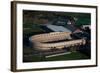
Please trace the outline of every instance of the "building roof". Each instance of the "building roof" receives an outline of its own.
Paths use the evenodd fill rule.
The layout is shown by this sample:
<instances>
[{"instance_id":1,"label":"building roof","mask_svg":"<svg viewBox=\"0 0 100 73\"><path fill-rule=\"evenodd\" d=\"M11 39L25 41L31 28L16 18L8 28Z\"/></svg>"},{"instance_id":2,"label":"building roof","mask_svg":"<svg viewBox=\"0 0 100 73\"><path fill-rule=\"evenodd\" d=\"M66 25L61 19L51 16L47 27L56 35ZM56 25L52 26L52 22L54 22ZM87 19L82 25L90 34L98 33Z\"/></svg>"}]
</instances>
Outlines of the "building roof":
<instances>
[{"instance_id":1,"label":"building roof","mask_svg":"<svg viewBox=\"0 0 100 73\"><path fill-rule=\"evenodd\" d=\"M62 26L52 25L47 25L46 27L54 31L55 32L70 32L72 31Z\"/></svg>"}]
</instances>

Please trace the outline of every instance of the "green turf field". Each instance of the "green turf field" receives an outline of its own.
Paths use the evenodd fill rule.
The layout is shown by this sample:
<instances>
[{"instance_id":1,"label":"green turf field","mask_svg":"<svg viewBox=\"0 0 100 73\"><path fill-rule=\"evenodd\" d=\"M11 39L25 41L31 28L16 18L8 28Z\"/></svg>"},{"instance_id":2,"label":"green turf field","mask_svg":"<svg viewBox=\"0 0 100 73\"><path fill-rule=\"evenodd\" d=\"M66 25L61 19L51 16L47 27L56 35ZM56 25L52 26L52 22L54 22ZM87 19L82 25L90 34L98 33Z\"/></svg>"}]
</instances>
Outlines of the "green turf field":
<instances>
[{"instance_id":1,"label":"green turf field","mask_svg":"<svg viewBox=\"0 0 100 73\"><path fill-rule=\"evenodd\" d=\"M90 58L86 55L79 52L71 52L71 54L68 54L57 56L45 58L44 56L34 56L36 55L29 56L25 58L24 57L24 62L34 62L47 61L55 61L68 60L79 60L84 59L88 59Z\"/></svg>"},{"instance_id":2,"label":"green turf field","mask_svg":"<svg viewBox=\"0 0 100 73\"><path fill-rule=\"evenodd\" d=\"M61 60L75 60L84 59L88 59L88 56L85 55L79 52L71 52L73 53L69 54L58 56L47 58L46 57L47 62L48 60L51 61L58 60L56 61Z\"/></svg>"}]
</instances>

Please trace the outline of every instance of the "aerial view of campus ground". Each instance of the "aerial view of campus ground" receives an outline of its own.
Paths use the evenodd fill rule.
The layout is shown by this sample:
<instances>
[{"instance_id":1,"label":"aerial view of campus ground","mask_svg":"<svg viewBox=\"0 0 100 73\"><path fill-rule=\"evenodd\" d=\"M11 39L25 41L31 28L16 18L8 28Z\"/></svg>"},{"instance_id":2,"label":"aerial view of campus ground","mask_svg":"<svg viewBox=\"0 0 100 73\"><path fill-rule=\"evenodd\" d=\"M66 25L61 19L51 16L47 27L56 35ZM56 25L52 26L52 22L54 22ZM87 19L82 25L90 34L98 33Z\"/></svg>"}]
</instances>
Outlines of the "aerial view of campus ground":
<instances>
[{"instance_id":1,"label":"aerial view of campus ground","mask_svg":"<svg viewBox=\"0 0 100 73\"><path fill-rule=\"evenodd\" d=\"M91 26L91 14L87 13L83 13L59 12L43 11L39 11L23 10L23 62L36 62L49 61L53 61L76 60L80 60L91 59Z\"/></svg>"}]
</instances>

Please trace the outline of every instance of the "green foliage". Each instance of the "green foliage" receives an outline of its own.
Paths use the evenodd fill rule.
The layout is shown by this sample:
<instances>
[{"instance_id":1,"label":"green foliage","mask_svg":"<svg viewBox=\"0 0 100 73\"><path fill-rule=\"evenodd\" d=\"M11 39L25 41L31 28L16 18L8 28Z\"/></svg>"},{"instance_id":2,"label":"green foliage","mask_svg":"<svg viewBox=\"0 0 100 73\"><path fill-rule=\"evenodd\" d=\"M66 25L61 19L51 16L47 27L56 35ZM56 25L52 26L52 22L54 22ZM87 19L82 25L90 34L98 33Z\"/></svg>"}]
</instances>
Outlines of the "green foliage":
<instances>
[{"instance_id":1,"label":"green foliage","mask_svg":"<svg viewBox=\"0 0 100 73\"><path fill-rule=\"evenodd\" d=\"M23 27L23 35L25 35L37 32L44 32L44 30L40 28L40 25L36 24L24 24Z\"/></svg>"}]
</instances>

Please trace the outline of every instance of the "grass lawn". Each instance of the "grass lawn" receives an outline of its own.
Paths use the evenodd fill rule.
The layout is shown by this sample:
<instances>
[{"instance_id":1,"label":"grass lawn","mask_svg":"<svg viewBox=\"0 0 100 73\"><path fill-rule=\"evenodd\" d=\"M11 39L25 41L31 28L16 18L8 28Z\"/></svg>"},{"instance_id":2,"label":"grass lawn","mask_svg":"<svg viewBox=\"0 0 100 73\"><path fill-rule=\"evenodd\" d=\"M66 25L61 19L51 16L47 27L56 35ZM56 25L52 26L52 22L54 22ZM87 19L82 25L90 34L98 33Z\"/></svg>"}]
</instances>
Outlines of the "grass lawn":
<instances>
[{"instance_id":1,"label":"grass lawn","mask_svg":"<svg viewBox=\"0 0 100 73\"><path fill-rule=\"evenodd\" d=\"M24 58L24 62L34 62L47 61L55 61L68 60L78 60L85 59L89 59L89 57L84 54L83 54L79 52L72 52L71 54L67 54L58 56L50 57L46 58L42 56L40 57L41 56L37 56L33 55L28 57L28 56Z\"/></svg>"},{"instance_id":2,"label":"grass lawn","mask_svg":"<svg viewBox=\"0 0 100 73\"><path fill-rule=\"evenodd\" d=\"M53 61L58 60L56 61L61 60L77 60L84 59L88 59L89 57L84 54L83 54L79 52L72 52L71 54L67 54L58 56L46 58L46 61Z\"/></svg>"}]
</instances>

